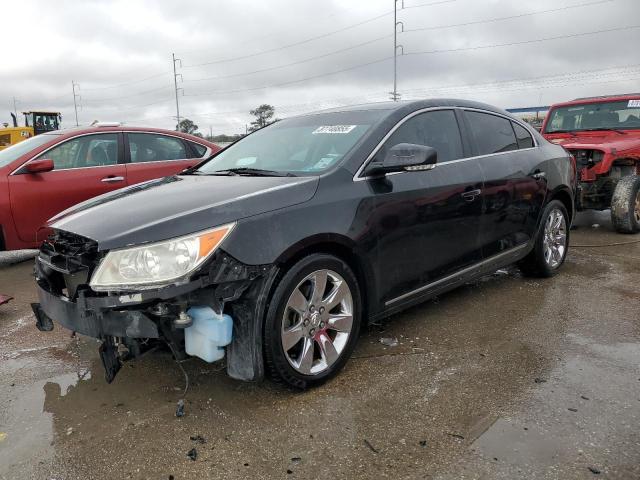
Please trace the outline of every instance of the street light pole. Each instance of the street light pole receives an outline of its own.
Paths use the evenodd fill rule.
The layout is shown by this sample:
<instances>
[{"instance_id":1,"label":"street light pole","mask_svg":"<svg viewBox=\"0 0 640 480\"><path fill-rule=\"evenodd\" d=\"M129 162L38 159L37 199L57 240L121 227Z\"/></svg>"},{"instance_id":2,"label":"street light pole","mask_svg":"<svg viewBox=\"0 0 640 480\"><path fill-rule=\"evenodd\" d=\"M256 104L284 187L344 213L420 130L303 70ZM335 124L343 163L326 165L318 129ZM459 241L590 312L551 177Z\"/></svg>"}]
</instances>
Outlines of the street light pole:
<instances>
[{"instance_id":1,"label":"street light pole","mask_svg":"<svg viewBox=\"0 0 640 480\"><path fill-rule=\"evenodd\" d=\"M72 80L72 88L74 104L76 126L79 126L78 116L77 103L77 97L79 96L76 92L76 87L80 86Z\"/></svg>"},{"instance_id":2,"label":"street light pole","mask_svg":"<svg viewBox=\"0 0 640 480\"><path fill-rule=\"evenodd\" d=\"M393 61L394 59L393 68L393 90L390 94L393 101L398 101L401 95L397 91L397 56L398 48L400 48L403 54L403 45L398 45L397 40L398 26L401 26L401 32L405 31L403 22L397 20L397 6L398 0L394 0L394 52ZM404 0L400 0L402 10L404 7Z\"/></svg>"},{"instance_id":3,"label":"street light pole","mask_svg":"<svg viewBox=\"0 0 640 480\"><path fill-rule=\"evenodd\" d=\"M182 75L176 72L176 62L180 62L180 67L182 67L181 59L176 59L174 52L172 54L173 65L174 85L175 89L176 109L176 116L177 122L176 131L179 131L180 127L180 115L179 108L178 91L180 90L177 86L177 79L179 75L182 81Z\"/></svg>"}]
</instances>

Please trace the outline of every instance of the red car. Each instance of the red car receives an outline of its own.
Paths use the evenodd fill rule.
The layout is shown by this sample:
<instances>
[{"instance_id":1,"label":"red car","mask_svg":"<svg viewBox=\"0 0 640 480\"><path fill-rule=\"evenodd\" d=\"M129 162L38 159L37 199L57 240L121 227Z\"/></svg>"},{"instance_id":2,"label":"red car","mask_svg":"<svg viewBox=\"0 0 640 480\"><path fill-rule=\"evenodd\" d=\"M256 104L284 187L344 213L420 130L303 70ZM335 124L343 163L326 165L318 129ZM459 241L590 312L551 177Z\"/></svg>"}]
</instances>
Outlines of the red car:
<instances>
[{"instance_id":1,"label":"red car","mask_svg":"<svg viewBox=\"0 0 640 480\"><path fill-rule=\"evenodd\" d=\"M611 217L614 228L621 233L640 233L640 94L625 94L601 97L584 98L553 105L550 109L542 127L542 134L548 141L561 145L574 155L577 165L579 180L576 202L579 210L591 209L604 210L611 208Z\"/></svg>"},{"instance_id":2,"label":"red car","mask_svg":"<svg viewBox=\"0 0 640 480\"><path fill-rule=\"evenodd\" d=\"M51 132L39 135L0 151L0 251L28 248L37 248L51 232L44 226L48 219L69 207L87 199L124 187L157 178L175 174L220 150L218 146L198 137L169 130L118 126L98 126L94 127Z\"/></svg>"}]
</instances>

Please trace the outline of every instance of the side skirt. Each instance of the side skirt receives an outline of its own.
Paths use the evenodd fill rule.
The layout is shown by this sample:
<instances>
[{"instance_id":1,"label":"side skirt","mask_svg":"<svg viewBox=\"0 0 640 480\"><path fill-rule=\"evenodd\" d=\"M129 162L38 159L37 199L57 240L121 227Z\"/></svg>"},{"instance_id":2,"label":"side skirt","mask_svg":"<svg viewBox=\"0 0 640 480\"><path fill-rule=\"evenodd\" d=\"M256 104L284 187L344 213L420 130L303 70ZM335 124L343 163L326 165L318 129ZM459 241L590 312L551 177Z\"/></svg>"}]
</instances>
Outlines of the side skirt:
<instances>
[{"instance_id":1,"label":"side skirt","mask_svg":"<svg viewBox=\"0 0 640 480\"><path fill-rule=\"evenodd\" d=\"M485 275L493 272L497 269L516 262L525 257L533 247L533 241L507 250L461 270L385 302L385 309L369 317L369 323L375 322L439 295Z\"/></svg>"}]
</instances>

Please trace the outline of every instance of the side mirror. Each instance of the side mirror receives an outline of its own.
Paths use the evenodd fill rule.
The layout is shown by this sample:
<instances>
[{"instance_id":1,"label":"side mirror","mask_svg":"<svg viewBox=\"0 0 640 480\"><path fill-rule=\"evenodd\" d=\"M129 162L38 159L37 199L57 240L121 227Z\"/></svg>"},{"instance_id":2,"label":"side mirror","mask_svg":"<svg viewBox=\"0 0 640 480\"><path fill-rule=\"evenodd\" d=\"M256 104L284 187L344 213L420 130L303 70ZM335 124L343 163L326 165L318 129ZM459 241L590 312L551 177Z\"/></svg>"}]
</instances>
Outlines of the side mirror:
<instances>
[{"instance_id":1,"label":"side mirror","mask_svg":"<svg viewBox=\"0 0 640 480\"><path fill-rule=\"evenodd\" d=\"M366 171L366 175L382 174L392 172L403 171L426 170L433 168L437 162L437 152L434 148L427 146L415 144L401 143L390 148L382 162L376 161L371 162Z\"/></svg>"},{"instance_id":2,"label":"side mirror","mask_svg":"<svg viewBox=\"0 0 640 480\"><path fill-rule=\"evenodd\" d=\"M25 165L26 172L31 173L41 173L48 172L54 170L54 164L53 160L49 159L38 159L32 161Z\"/></svg>"}]
</instances>

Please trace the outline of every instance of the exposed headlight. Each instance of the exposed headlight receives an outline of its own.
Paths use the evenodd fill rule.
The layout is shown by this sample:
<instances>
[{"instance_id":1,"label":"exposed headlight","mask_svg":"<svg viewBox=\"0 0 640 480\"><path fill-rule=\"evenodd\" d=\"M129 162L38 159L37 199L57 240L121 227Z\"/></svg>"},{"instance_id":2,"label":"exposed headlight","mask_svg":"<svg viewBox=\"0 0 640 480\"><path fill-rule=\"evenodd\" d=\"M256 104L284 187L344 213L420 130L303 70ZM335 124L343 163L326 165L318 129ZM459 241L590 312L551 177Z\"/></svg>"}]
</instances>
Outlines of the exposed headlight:
<instances>
[{"instance_id":1,"label":"exposed headlight","mask_svg":"<svg viewBox=\"0 0 640 480\"><path fill-rule=\"evenodd\" d=\"M91 288L96 291L139 290L157 288L177 282L186 278L193 272L214 252L236 225L233 223L191 235L156 243L135 247L110 251L102 261L92 277L90 283Z\"/></svg>"}]
</instances>

